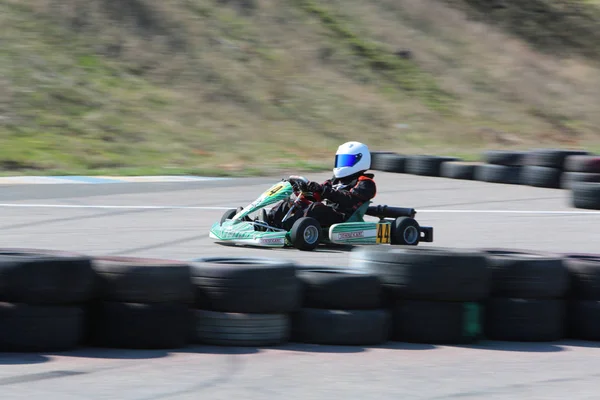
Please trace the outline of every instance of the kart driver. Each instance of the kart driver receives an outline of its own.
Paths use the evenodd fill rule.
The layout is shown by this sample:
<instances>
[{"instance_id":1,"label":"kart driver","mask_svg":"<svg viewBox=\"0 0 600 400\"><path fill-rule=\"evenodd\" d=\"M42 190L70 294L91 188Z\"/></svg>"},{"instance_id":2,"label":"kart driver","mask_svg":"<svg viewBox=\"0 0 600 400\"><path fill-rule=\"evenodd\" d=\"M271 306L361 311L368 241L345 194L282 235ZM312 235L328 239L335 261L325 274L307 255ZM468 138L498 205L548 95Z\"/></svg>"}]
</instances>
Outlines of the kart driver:
<instances>
[{"instance_id":1,"label":"kart driver","mask_svg":"<svg viewBox=\"0 0 600 400\"><path fill-rule=\"evenodd\" d=\"M320 184L313 181L306 183L300 180L296 180L293 176L288 179L292 184L298 185L304 191L311 192L314 199L304 210L297 211L284 222L283 227L280 222L290 209L290 205L286 200L273 207L267 215L267 224L289 230L297 219L304 216L315 218L324 227L328 227L334 224L343 222L353 214L355 210L365 202L375 197L376 193L376 185L373 179L374 175L365 173L371 166L371 158L369 150L365 144L354 141L350 141L339 146L336 152L332 178Z\"/></svg>"}]
</instances>

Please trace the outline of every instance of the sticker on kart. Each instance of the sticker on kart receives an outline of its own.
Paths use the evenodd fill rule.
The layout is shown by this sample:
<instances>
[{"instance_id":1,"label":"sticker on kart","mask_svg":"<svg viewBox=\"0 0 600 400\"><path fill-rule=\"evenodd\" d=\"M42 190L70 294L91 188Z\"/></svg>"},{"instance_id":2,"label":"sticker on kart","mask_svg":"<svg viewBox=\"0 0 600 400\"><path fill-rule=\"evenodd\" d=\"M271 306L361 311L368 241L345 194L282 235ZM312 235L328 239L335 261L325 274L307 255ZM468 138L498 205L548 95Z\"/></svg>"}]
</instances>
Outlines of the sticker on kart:
<instances>
[{"instance_id":1,"label":"sticker on kart","mask_svg":"<svg viewBox=\"0 0 600 400\"><path fill-rule=\"evenodd\" d=\"M376 243L383 244L390 244L391 242L391 224L389 223L379 223L377 224L376 235Z\"/></svg>"}]
</instances>

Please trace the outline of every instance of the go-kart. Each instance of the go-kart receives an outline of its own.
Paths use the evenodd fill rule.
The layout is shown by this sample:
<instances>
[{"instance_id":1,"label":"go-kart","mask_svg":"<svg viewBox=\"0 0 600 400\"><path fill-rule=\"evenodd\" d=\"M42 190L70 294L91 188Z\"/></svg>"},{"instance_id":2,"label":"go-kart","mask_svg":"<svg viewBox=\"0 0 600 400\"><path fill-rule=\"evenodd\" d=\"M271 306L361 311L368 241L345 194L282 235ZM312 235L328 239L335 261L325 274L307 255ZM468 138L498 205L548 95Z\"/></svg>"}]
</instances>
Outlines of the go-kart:
<instances>
[{"instance_id":1,"label":"go-kart","mask_svg":"<svg viewBox=\"0 0 600 400\"><path fill-rule=\"evenodd\" d=\"M288 201L291 206L289 212L280 220L281 224L296 211L303 209L307 202L313 201L312 194L303 189L306 185L296 183L309 182L303 177L296 177L292 179L285 179L273 185L247 206L228 210L223 214L220 221L213 224L208 236L218 242L264 247L294 247L301 250L315 250L319 244L356 245L417 245L421 242L433 242L433 228L422 226L415 220L416 211L412 208L389 207L385 205L372 206L370 201L364 203L344 222L334 224L328 227L322 227L316 219L309 217L301 217L294 222L290 230L270 225L266 217L266 206L282 201ZM364 216L379 218L375 221L365 221ZM257 211L259 215L253 219L249 215Z\"/></svg>"}]
</instances>

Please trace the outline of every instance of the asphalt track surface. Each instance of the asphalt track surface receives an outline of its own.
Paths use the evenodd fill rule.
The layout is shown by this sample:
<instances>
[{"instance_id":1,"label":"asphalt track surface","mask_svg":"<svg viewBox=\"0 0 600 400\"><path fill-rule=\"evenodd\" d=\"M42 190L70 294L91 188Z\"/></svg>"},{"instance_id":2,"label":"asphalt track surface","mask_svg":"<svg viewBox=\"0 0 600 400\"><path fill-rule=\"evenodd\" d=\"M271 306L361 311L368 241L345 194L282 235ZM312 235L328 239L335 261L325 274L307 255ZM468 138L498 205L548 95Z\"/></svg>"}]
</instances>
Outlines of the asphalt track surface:
<instances>
[{"instance_id":1,"label":"asphalt track surface","mask_svg":"<svg viewBox=\"0 0 600 400\"><path fill-rule=\"evenodd\" d=\"M57 354L0 354L0 399L119 399L130 400L183 399L385 399L394 398L426 400L451 399L597 399L600 358L598 345L592 342L566 341L555 343L482 342L472 346L439 346L399 343L367 348L291 344L267 349L196 346L176 351L149 351L86 349ZM76 184L0 186L0 246L68 250L94 255L120 255L182 259L221 255L287 258L306 265L344 266L349 258L346 250L324 250L308 253L292 249L274 250L221 246L208 239L208 228L227 208L248 204L279 177L191 183L128 183L93 185ZM600 212L573 209L569 203L569 191L415 176L377 173L378 193L374 203L416 208L419 223L434 226L435 243L421 245L465 248L502 247L560 252L600 252ZM320 173L309 177L321 181L329 176Z\"/></svg>"}]
</instances>

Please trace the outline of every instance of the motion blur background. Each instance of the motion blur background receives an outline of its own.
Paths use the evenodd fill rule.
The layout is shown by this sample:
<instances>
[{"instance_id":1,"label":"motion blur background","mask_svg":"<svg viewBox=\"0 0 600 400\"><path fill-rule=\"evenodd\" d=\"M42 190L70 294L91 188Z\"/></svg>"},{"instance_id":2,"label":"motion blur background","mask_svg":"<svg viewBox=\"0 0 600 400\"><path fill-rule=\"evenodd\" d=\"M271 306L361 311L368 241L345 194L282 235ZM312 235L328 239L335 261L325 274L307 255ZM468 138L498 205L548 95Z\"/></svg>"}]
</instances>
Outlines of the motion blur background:
<instances>
[{"instance_id":1,"label":"motion blur background","mask_svg":"<svg viewBox=\"0 0 600 400\"><path fill-rule=\"evenodd\" d=\"M331 169L335 148L347 139L367 142L373 150L451 155L477 160L482 149L548 147L599 149L598 138L600 91L600 28L600 2L570 0L190 0L0 0L0 171L5 175L25 174L192 173L207 175L245 175L289 170Z\"/></svg>"}]
</instances>

